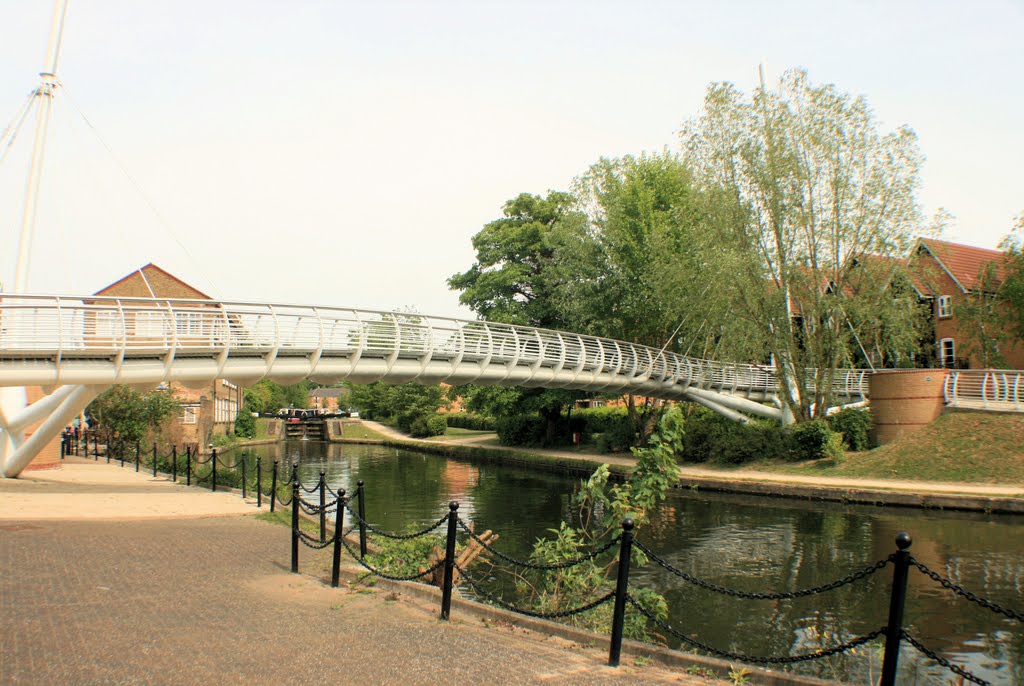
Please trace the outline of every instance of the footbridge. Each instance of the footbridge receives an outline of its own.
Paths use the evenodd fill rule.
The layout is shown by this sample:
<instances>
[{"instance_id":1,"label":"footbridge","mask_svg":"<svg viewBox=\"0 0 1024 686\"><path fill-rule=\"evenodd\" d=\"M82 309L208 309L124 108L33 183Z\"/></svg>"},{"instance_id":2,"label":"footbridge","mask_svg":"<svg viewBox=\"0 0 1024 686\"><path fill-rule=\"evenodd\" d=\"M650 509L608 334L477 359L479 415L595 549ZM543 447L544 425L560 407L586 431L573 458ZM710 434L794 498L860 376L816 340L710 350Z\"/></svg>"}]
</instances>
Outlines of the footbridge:
<instances>
[{"instance_id":1,"label":"footbridge","mask_svg":"<svg viewBox=\"0 0 1024 686\"><path fill-rule=\"evenodd\" d=\"M147 388L172 381L201 387L220 377L245 386L264 378L290 384L306 378L325 384L340 380L494 385L574 389L696 402L738 420L746 414L782 419L773 367L703 360L628 342L559 331L489 322L345 308L240 302L84 296L0 295L0 429L5 434L0 449L4 476L15 477L50 440L97 395L115 383ZM834 397L840 402L855 402L867 398L867 378L864 370L841 370L833 378ZM26 402L25 387L43 387L45 396L31 405ZM26 440L24 429L41 420L41 426Z\"/></svg>"}]
</instances>

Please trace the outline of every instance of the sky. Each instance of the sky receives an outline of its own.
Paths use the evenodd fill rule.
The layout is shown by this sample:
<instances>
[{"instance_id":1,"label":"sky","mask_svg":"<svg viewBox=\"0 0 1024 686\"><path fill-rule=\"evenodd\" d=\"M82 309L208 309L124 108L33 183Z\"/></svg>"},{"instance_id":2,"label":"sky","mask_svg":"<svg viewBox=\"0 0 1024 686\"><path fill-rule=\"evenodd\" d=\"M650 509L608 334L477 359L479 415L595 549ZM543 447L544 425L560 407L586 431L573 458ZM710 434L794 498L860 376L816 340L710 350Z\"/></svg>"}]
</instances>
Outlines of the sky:
<instances>
[{"instance_id":1,"label":"sky","mask_svg":"<svg viewBox=\"0 0 1024 686\"><path fill-rule=\"evenodd\" d=\"M380 2L289 0L69 0L58 74L64 86L54 100L27 291L40 293L91 294L150 261L219 299L418 311L441 316L470 316L445 281L474 262L471 238L517 194L564 190L598 158L678 148L681 123L699 114L708 83L728 80L747 92L758 86L758 64L765 64L770 83L789 67L807 68L812 81L868 98L885 132L903 124L915 129L925 158L920 197L926 215L943 208L956 217L944 238L993 249L1024 210L1023 48L1023 0L966 2L674 1L605 2L601 0ZM7 125L36 85L43 66L52 8L49 2L3 1L0 28L0 128ZM5 238L0 280L13 286L27 165L34 131L24 128L0 168L0 230Z\"/></svg>"}]
</instances>

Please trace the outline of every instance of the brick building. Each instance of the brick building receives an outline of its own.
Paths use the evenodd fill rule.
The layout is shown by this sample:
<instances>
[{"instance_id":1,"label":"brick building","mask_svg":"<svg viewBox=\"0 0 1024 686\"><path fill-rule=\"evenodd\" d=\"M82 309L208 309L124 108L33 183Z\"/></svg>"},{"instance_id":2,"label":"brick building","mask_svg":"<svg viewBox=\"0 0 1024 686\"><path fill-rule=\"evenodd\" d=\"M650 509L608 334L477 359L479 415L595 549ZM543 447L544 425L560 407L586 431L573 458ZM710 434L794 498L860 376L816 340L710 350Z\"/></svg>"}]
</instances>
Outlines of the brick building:
<instances>
[{"instance_id":1,"label":"brick building","mask_svg":"<svg viewBox=\"0 0 1024 686\"><path fill-rule=\"evenodd\" d=\"M212 436L226 434L232 430L235 418L243 403L243 390L225 379L218 379L196 386L174 382L162 385L181 404L181 413L172 429L175 442L190 442L206 445ZM202 301L213 300L207 295L151 262L94 294L98 296L160 298ZM175 303L176 313L174 334L179 347L187 344L190 337L200 340L207 334L202 330L204 319L199 313L205 306L198 302L193 304ZM129 318L136 337L167 335L156 324L140 317L146 313L141 313L135 319ZM95 336L102 338L106 335L100 311L93 330ZM197 311L195 318L184 311L193 306Z\"/></svg>"}]
</instances>

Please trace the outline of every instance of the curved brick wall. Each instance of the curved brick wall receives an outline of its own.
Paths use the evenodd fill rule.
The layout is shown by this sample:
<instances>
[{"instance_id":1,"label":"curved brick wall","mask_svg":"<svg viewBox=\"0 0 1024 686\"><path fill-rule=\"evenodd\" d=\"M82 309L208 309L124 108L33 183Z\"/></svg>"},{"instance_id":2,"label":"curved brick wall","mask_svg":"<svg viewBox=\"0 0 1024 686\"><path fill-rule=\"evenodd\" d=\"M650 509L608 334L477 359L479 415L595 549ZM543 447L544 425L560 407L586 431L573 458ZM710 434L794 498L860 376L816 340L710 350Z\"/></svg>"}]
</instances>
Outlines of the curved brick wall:
<instances>
[{"instance_id":1,"label":"curved brick wall","mask_svg":"<svg viewBox=\"0 0 1024 686\"><path fill-rule=\"evenodd\" d=\"M907 370L885 370L874 373L869 378L870 405L873 423L873 439L876 444L881 445L891 442L900 436L917 430L929 424L942 414L945 407L943 390L948 371L944 369L911 369Z\"/></svg>"}]
</instances>

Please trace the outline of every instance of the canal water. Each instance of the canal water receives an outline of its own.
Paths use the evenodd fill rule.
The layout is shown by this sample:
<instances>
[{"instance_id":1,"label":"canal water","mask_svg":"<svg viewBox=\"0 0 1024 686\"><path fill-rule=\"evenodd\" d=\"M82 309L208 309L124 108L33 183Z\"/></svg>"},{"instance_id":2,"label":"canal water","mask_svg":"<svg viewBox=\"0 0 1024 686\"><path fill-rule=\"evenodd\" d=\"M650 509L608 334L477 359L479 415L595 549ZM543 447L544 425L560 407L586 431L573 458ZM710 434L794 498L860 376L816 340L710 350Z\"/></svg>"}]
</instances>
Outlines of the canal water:
<instances>
[{"instance_id":1,"label":"canal water","mask_svg":"<svg viewBox=\"0 0 1024 686\"><path fill-rule=\"evenodd\" d=\"M636 537L678 569L717 584L748 591L792 591L828 583L883 559L895 550L894 537L903 530L913 537L912 555L925 565L979 596L1018 611L1024 606L1024 521L1012 517L819 503L677 489ZM477 531L492 529L502 537L496 547L513 556L527 557L534 541L575 516L571 495L580 478L517 467L473 462L372 445L331 444L304 441L247 449L249 455L280 461L282 468L297 460L304 483L316 483L322 468L331 487L354 491L357 480L364 480L368 522L395 532L425 527L446 513L449 500L459 501L461 517L474 522ZM891 567L835 591L796 600L770 601L738 599L697 588L651 562L631 575L631 586L651 587L666 596L670 623L688 636L721 649L752 655L784 655L813 652L886 625ZM912 568L905 617L907 631L937 653L996 685L1024 684L1024 626L960 598ZM793 671L858 684L874 684L882 658L878 647L862 647L854 653L796 665ZM953 674L904 645L899 684L954 684Z\"/></svg>"}]
</instances>

